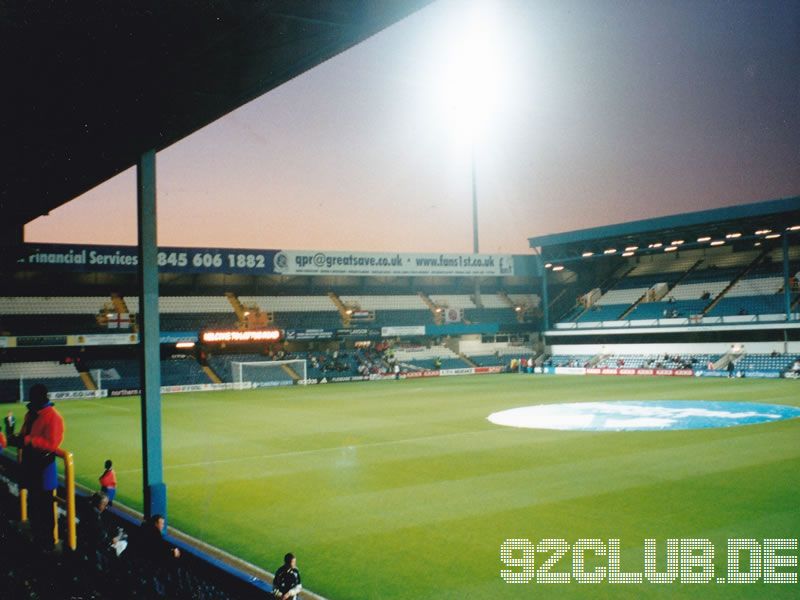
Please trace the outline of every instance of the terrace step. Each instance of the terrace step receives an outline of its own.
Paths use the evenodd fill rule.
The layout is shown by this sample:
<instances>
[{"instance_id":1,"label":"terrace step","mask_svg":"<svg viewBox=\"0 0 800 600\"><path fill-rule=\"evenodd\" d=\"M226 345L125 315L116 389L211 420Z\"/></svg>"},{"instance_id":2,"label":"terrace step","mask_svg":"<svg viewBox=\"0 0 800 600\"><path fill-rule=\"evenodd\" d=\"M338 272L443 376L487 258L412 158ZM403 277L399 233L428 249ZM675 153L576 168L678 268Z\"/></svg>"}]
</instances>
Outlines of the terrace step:
<instances>
[{"instance_id":1,"label":"terrace step","mask_svg":"<svg viewBox=\"0 0 800 600\"><path fill-rule=\"evenodd\" d=\"M79 375L85 386L87 390L93 391L97 390L97 386L95 382L89 373L85 371L80 371Z\"/></svg>"},{"instance_id":2,"label":"terrace step","mask_svg":"<svg viewBox=\"0 0 800 600\"><path fill-rule=\"evenodd\" d=\"M419 296L430 310L432 314L436 325L442 325L444 318L444 312L443 308L438 305L425 293L420 291L418 294Z\"/></svg>"},{"instance_id":3,"label":"terrace step","mask_svg":"<svg viewBox=\"0 0 800 600\"><path fill-rule=\"evenodd\" d=\"M729 283L702 311L702 315L708 314L733 287L737 283L762 261L762 259L771 251L769 248L765 248L741 271Z\"/></svg>"},{"instance_id":4,"label":"terrace step","mask_svg":"<svg viewBox=\"0 0 800 600\"><path fill-rule=\"evenodd\" d=\"M677 279L669 285L664 297L666 297L669 293L672 290L701 265L704 259L699 259ZM639 299L628 307L618 318L618 320L623 320L642 303L647 296L647 291L645 291Z\"/></svg>"},{"instance_id":5,"label":"terrace step","mask_svg":"<svg viewBox=\"0 0 800 600\"><path fill-rule=\"evenodd\" d=\"M222 383L221 379L211 367L207 365L201 365L202 369L213 383Z\"/></svg>"},{"instance_id":6,"label":"terrace step","mask_svg":"<svg viewBox=\"0 0 800 600\"><path fill-rule=\"evenodd\" d=\"M281 368L287 375L291 377L294 382L300 381L301 377L291 366L286 364L281 364Z\"/></svg>"}]
</instances>

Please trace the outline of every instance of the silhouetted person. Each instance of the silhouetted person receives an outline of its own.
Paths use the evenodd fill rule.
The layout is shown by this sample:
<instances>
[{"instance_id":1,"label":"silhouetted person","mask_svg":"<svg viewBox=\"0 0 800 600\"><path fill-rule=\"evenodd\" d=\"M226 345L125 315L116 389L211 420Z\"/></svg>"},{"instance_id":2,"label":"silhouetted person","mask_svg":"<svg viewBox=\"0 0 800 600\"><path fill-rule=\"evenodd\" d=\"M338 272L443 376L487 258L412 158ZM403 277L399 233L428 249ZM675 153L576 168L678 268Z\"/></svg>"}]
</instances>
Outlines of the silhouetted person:
<instances>
[{"instance_id":1,"label":"silhouetted person","mask_svg":"<svg viewBox=\"0 0 800 600\"><path fill-rule=\"evenodd\" d=\"M64 435L64 424L63 419L48 398L47 388L42 384L36 384L30 387L28 409L22 427L18 435L13 436L13 444L22 450L20 467L22 486L28 490L28 516L35 539L43 547L52 546L54 529L56 524L54 509L54 492L58 484L55 452L61 445Z\"/></svg>"},{"instance_id":2,"label":"silhouetted person","mask_svg":"<svg viewBox=\"0 0 800 600\"><path fill-rule=\"evenodd\" d=\"M9 411L4 419L5 431L6 436L10 438L10 437L14 435L15 431L16 420L12 411Z\"/></svg>"},{"instance_id":3,"label":"silhouetted person","mask_svg":"<svg viewBox=\"0 0 800 600\"><path fill-rule=\"evenodd\" d=\"M166 567L170 565L172 560L180 557L180 553L179 549L172 546L164 538L165 520L162 515L156 514L143 522L140 529L138 541L138 552L142 558L153 562L162 567Z\"/></svg>"}]
</instances>

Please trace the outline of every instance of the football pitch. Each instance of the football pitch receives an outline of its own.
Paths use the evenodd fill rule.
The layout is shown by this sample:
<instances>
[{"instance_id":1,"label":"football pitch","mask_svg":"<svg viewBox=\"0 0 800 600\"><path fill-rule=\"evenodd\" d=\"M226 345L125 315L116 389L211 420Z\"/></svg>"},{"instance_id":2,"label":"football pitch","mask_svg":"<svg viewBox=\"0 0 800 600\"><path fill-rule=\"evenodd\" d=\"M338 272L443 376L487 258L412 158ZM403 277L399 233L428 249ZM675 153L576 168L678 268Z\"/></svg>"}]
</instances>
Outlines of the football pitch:
<instances>
[{"instance_id":1,"label":"football pitch","mask_svg":"<svg viewBox=\"0 0 800 600\"><path fill-rule=\"evenodd\" d=\"M798 585L582 584L505 584L501 577L500 546L506 538L562 538L571 543L580 538L620 539L623 571L643 571L643 539L655 538L662 549L669 538L708 538L717 546L716 568L725 570L724 548L727 538L800 538L800 419L757 425L689 431L589 432L505 428L486 421L488 414L510 408L546 403L628 400L698 400L767 402L800 406L800 384L788 381L675 378L532 376L514 374L313 386L164 396L164 452L171 525L274 572L286 551L297 553L305 587L333 600L429 598L797 598ZM95 488L105 458L113 458L119 481L118 501L141 509L141 450L138 397L57 403L67 423L65 446L75 454L79 482ZM572 564L568 555L552 569L569 572Z\"/></svg>"}]
</instances>

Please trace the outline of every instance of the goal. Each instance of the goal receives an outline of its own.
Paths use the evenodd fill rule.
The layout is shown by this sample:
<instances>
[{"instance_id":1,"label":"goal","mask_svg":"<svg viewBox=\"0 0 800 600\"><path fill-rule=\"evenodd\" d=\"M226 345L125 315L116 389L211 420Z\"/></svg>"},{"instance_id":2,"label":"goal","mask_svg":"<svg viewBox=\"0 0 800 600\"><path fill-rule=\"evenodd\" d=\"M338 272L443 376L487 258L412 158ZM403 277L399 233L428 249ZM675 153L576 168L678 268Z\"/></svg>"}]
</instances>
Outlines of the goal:
<instances>
[{"instance_id":1,"label":"goal","mask_svg":"<svg viewBox=\"0 0 800 600\"><path fill-rule=\"evenodd\" d=\"M235 388L240 389L255 387L264 387L299 384L303 385L307 384L307 361L303 359L292 359L294 360L241 362L237 361L231 362L232 379Z\"/></svg>"}]
</instances>

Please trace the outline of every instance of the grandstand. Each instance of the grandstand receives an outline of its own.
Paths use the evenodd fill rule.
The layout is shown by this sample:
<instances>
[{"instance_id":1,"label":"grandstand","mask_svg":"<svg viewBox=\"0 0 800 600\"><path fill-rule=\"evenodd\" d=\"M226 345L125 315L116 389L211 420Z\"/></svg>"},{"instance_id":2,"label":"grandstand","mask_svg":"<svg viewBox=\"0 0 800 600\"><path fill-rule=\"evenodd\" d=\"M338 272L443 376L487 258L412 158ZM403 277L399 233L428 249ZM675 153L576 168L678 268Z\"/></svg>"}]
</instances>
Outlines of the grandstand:
<instances>
[{"instance_id":1,"label":"grandstand","mask_svg":"<svg viewBox=\"0 0 800 600\"><path fill-rule=\"evenodd\" d=\"M800 198L792 198L532 238L546 281L543 295L549 299L545 330L546 350L539 363L545 371L569 368L607 374L651 374L655 371L703 376L733 375L747 377L781 377L788 373L800 353L800 232Z\"/></svg>"}]
</instances>

